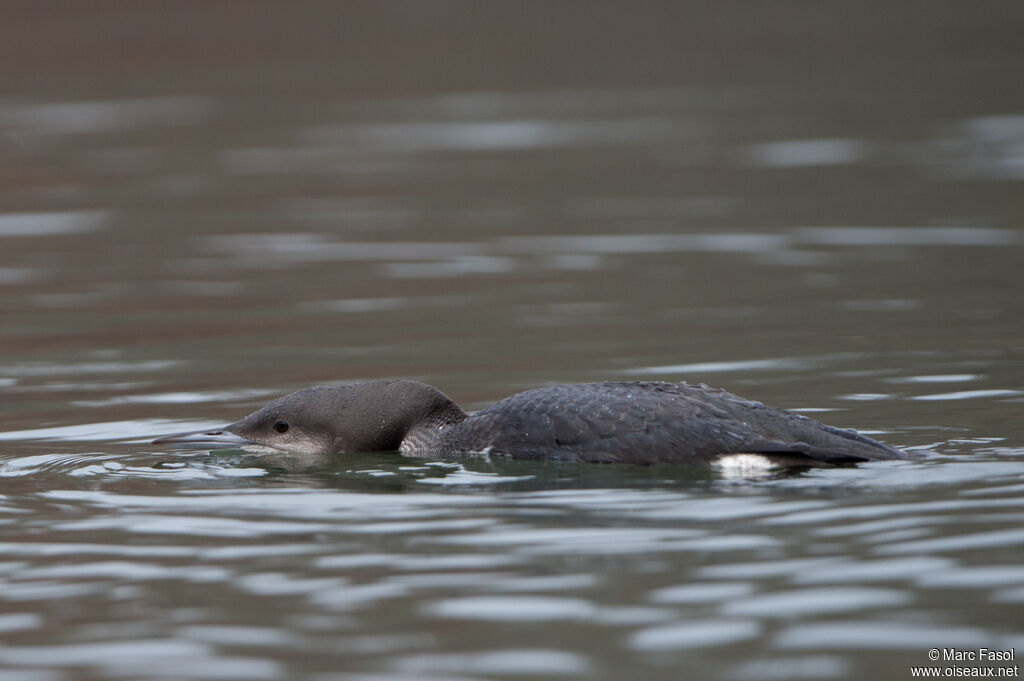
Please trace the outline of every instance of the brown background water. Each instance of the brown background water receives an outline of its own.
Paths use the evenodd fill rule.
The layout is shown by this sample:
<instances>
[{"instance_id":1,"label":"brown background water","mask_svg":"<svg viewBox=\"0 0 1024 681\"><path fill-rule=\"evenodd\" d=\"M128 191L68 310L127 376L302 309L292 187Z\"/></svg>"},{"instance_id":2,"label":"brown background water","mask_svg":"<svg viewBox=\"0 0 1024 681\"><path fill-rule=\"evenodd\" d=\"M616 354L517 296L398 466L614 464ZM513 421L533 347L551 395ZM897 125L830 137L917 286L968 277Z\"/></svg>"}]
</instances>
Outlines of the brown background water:
<instances>
[{"instance_id":1,"label":"brown background water","mask_svg":"<svg viewBox=\"0 0 1024 681\"><path fill-rule=\"evenodd\" d=\"M1024 59L1020 3L452 3L8 3L0 11L0 679L133 679L906 678L932 647L1021 649L1024 354ZM924 461L747 481L677 470L357 457L322 470L272 470L238 454L185 454L147 445L154 434L232 421L273 396L317 382L406 376L434 383L470 409L543 382L641 378L704 381L930 453Z\"/></svg>"}]
</instances>

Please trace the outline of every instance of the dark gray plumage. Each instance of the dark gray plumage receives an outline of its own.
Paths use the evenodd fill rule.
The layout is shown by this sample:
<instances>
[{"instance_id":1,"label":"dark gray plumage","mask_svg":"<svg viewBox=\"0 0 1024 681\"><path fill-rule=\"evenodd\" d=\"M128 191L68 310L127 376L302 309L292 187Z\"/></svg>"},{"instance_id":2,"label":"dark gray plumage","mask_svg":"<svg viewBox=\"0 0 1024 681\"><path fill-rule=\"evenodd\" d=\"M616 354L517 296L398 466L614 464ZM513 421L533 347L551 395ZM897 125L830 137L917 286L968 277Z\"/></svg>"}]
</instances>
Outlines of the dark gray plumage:
<instances>
[{"instance_id":1,"label":"dark gray plumage","mask_svg":"<svg viewBox=\"0 0 1024 681\"><path fill-rule=\"evenodd\" d=\"M414 381L377 381L348 385L317 386L281 397L241 420L224 428L162 437L154 443L182 443L217 444L319 455L395 450L414 455L438 455L478 452L521 459L610 463L707 465L733 454L761 454L778 466L844 465L865 461L909 458L903 452L849 430L838 429L788 411L764 406L719 389L661 382L634 382L558 385L521 392L469 416L437 388Z\"/></svg>"}]
</instances>

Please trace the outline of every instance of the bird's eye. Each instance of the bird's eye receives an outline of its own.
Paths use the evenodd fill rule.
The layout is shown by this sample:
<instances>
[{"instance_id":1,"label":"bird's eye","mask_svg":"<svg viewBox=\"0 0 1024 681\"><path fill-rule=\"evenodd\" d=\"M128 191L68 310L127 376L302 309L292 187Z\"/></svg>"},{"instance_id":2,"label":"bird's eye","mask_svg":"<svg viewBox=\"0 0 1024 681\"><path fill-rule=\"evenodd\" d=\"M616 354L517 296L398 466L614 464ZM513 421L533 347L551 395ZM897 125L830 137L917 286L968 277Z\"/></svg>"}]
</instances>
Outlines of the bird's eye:
<instances>
[{"instance_id":1,"label":"bird's eye","mask_svg":"<svg viewBox=\"0 0 1024 681\"><path fill-rule=\"evenodd\" d=\"M287 432L289 428L289 424L284 421L277 421L273 426L274 430L279 433L283 433Z\"/></svg>"}]
</instances>

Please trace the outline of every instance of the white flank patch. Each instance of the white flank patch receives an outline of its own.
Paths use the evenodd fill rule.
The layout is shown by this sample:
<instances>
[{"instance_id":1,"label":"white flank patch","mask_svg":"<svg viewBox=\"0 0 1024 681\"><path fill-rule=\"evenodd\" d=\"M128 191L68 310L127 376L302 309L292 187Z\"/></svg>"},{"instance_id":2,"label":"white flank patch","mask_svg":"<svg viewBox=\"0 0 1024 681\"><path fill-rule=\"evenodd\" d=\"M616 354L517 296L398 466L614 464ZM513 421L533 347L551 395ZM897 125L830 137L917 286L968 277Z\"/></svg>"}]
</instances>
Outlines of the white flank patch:
<instances>
[{"instance_id":1,"label":"white flank patch","mask_svg":"<svg viewBox=\"0 0 1024 681\"><path fill-rule=\"evenodd\" d=\"M763 455L748 453L742 453L723 456L712 464L720 468L727 477L740 477L763 474L763 473L779 468L771 459Z\"/></svg>"}]
</instances>

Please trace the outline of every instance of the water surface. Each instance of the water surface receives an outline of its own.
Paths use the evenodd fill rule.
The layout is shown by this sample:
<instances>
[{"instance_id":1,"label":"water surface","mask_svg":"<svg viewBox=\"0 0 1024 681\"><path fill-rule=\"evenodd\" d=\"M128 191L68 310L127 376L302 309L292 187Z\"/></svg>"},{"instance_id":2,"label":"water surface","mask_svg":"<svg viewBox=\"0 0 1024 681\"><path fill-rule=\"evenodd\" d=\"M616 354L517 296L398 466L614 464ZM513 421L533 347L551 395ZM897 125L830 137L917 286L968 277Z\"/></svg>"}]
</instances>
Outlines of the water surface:
<instances>
[{"instance_id":1,"label":"water surface","mask_svg":"<svg viewBox=\"0 0 1024 681\"><path fill-rule=\"evenodd\" d=\"M782 4L629 12L611 3L482 12L451 4L308 5L309 15L267 3L217 7L70 8L55 15L25 3L0 24L7 68L0 77L0 679L18 681L89 679L681 679L906 679L932 648L1024 650L1024 437L1023 104L1018 7L896 4L883 14ZM319 382L396 377L429 381L470 409L543 383L616 379L701 380L923 453L923 460L739 479L708 471L366 455L287 469L235 452L169 451L148 443L157 434L227 424L279 394Z\"/></svg>"}]
</instances>

